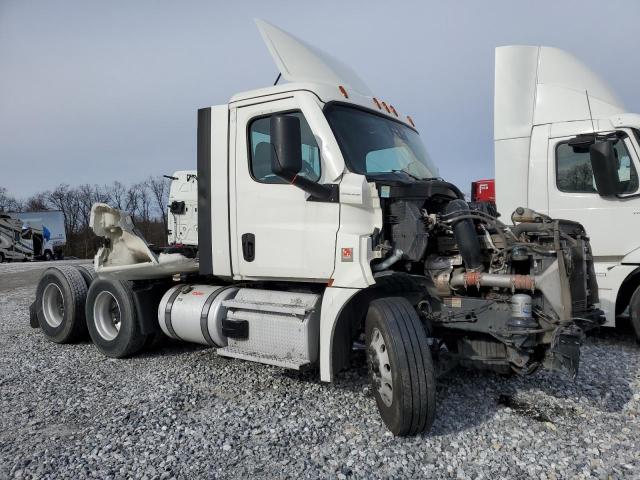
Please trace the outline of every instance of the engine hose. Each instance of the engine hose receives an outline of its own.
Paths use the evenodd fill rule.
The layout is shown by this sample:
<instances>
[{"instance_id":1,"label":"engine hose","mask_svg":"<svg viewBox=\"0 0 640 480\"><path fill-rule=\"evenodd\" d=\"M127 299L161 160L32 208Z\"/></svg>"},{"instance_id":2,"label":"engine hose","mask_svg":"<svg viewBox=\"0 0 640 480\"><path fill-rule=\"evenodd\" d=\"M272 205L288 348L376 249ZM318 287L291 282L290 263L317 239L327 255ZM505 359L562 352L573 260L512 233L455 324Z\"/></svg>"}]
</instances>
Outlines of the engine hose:
<instances>
[{"instance_id":1,"label":"engine hose","mask_svg":"<svg viewBox=\"0 0 640 480\"><path fill-rule=\"evenodd\" d=\"M480 245L474 224L466 215L471 213L467 204L464 200L452 200L446 207L445 212L449 214L460 211L465 213L451 219L454 236L464 263L467 270L478 271L483 269L482 256Z\"/></svg>"},{"instance_id":2,"label":"engine hose","mask_svg":"<svg viewBox=\"0 0 640 480\"><path fill-rule=\"evenodd\" d=\"M498 220L494 218L489 217L485 217L478 215L474 212L470 212L467 214L463 214L457 215L450 219L442 220L443 223L451 224L461 219L473 219L478 220L484 222L488 224L493 224L498 234L506 245L508 244L507 237L506 239L505 231L509 232L514 239L517 240L515 236L503 223Z\"/></svg>"},{"instance_id":3,"label":"engine hose","mask_svg":"<svg viewBox=\"0 0 640 480\"><path fill-rule=\"evenodd\" d=\"M372 271L376 271L376 272L380 271L385 270L395 263L401 259L404 253L401 249L395 249L392 255L383 261L379 263L372 266Z\"/></svg>"}]
</instances>

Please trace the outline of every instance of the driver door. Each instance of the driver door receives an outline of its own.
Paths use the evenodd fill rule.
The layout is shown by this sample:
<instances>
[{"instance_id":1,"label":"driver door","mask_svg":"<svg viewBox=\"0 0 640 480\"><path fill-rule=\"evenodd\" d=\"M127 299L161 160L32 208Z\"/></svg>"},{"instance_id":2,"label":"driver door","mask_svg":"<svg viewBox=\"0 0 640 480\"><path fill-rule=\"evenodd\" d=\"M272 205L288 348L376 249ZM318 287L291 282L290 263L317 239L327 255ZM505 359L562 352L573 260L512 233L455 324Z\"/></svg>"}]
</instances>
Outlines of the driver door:
<instances>
[{"instance_id":1,"label":"driver door","mask_svg":"<svg viewBox=\"0 0 640 480\"><path fill-rule=\"evenodd\" d=\"M233 272L241 278L319 281L327 281L333 274L335 258L336 233L339 227L339 202L308 201L308 194L274 175L271 170L270 120L272 115L284 113L298 117L301 125L303 170L298 174L314 181L322 181L323 172L319 146L321 141L313 134L294 97L237 108L237 120L235 166L236 239Z\"/></svg>"}]
</instances>

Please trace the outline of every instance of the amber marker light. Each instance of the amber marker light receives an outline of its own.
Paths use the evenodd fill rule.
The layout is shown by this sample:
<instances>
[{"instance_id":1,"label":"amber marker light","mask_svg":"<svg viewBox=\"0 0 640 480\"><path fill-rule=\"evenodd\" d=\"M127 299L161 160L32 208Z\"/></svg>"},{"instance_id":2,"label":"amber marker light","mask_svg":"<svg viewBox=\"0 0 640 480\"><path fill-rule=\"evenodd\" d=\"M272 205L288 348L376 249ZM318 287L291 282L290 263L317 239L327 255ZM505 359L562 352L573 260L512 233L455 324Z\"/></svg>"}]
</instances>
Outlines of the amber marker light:
<instances>
[{"instance_id":1,"label":"amber marker light","mask_svg":"<svg viewBox=\"0 0 640 480\"><path fill-rule=\"evenodd\" d=\"M337 87L338 88L340 92L343 96L344 98L348 99L349 97L347 92L345 88L341 85Z\"/></svg>"},{"instance_id":2,"label":"amber marker light","mask_svg":"<svg viewBox=\"0 0 640 480\"><path fill-rule=\"evenodd\" d=\"M387 112L387 113L391 113L390 109L389 108L385 102L383 101L381 102L383 107L384 107Z\"/></svg>"},{"instance_id":3,"label":"amber marker light","mask_svg":"<svg viewBox=\"0 0 640 480\"><path fill-rule=\"evenodd\" d=\"M389 107L393 114L397 117L398 117L398 114L395 108L391 105L389 105Z\"/></svg>"},{"instance_id":4,"label":"amber marker light","mask_svg":"<svg viewBox=\"0 0 640 480\"><path fill-rule=\"evenodd\" d=\"M407 115L407 117L406 117L409 123L415 128L415 124L411 117Z\"/></svg>"},{"instance_id":5,"label":"amber marker light","mask_svg":"<svg viewBox=\"0 0 640 480\"><path fill-rule=\"evenodd\" d=\"M377 109L382 109L381 105L377 98L373 97L373 100L374 104L379 108Z\"/></svg>"}]
</instances>

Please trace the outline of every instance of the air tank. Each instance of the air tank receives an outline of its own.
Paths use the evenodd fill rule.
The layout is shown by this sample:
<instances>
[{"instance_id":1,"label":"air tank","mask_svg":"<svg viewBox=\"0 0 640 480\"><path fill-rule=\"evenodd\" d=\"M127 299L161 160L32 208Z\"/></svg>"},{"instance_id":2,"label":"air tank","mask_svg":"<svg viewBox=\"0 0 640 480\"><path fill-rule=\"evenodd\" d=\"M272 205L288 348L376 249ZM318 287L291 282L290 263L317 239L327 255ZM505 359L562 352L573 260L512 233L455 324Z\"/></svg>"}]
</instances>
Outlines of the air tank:
<instances>
[{"instance_id":1,"label":"air tank","mask_svg":"<svg viewBox=\"0 0 640 480\"><path fill-rule=\"evenodd\" d=\"M217 347L223 347L227 345L227 339L222 333L222 321L226 314L226 308L221 305L223 301L234 298L239 288L232 286L222 286L187 284L180 284L168 290L161 299L158 310L158 318L161 329L170 338Z\"/></svg>"}]
</instances>

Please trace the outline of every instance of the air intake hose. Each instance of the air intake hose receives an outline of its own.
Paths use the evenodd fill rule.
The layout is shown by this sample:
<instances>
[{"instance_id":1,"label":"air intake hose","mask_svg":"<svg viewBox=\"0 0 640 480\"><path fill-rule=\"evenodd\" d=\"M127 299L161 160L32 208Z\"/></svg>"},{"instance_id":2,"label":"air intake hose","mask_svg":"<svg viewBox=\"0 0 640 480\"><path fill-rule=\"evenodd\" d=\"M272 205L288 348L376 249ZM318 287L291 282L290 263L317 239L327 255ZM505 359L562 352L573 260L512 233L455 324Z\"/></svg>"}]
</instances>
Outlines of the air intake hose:
<instances>
[{"instance_id":1,"label":"air intake hose","mask_svg":"<svg viewBox=\"0 0 640 480\"><path fill-rule=\"evenodd\" d=\"M479 271L483 270L482 258L479 240L472 220L468 218L462 219L455 221L456 216L463 216L470 213L468 205L464 200L459 199L450 201L445 210L445 214L451 218L454 235L457 244L465 266L467 270L475 271Z\"/></svg>"}]
</instances>

